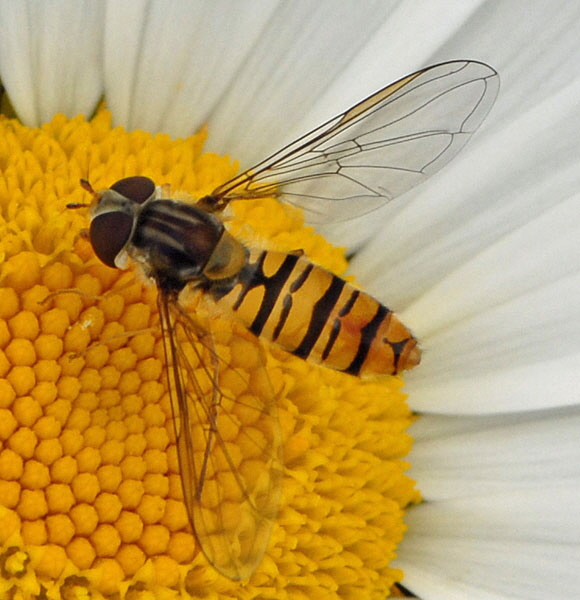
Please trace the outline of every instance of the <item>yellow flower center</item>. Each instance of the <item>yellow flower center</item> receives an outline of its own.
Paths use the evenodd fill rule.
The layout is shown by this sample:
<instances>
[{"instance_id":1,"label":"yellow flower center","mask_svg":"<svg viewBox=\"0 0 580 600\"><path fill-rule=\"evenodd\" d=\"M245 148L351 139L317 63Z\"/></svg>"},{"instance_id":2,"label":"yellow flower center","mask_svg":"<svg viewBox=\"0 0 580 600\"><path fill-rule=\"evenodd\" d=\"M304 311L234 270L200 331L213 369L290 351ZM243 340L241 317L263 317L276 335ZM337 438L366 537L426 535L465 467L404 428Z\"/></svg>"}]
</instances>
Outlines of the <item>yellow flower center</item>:
<instances>
[{"instance_id":1,"label":"yellow flower center","mask_svg":"<svg viewBox=\"0 0 580 600\"><path fill-rule=\"evenodd\" d=\"M65 598L111 597L131 599L188 597L355 598L384 597L402 574L388 566L404 531L402 508L419 497L404 472L411 441L405 430L411 420L398 378L367 382L315 366L274 349L267 361L273 389L283 389L277 409L283 435L284 475L279 513L264 559L249 581L235 582L217 574L202 555L193 535L182 496L171 410L164 373L164 353L158 323L155 288L130 271L122 272L101 265L81 231L88 226L88 211L68 211L66 204L89 201L78 180L87 177L96 189L106 188L122 177L139 174L199 198L236 173L236 166L227 158L202 153L204 133L181 140L111 127L109 114L103 110L92 120L56 118L39 129L27 129L14 120L0 119L0 597ZM301 215L273 200L238 202L228 226L232 233L282 251L301 249L315 262L340 274L346 265L343 254L303 225ZM231 355L248 356L255 341L233 337ZM255 361L236 360L235 369L255 369Z\"/></svg>"}]
</instances>

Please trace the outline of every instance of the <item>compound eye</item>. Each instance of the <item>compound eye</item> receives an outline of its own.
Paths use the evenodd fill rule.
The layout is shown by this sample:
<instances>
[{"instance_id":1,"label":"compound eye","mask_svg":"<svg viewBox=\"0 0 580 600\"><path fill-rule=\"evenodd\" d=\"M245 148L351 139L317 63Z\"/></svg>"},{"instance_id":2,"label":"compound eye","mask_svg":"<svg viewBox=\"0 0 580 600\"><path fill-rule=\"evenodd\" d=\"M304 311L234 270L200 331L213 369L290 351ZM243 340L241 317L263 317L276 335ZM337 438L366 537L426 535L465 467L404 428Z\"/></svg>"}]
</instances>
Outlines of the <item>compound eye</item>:
<instances>
[{"instance_id":1,"label":"compound eye","mask_svg":"<svg viewBox=\"0 0 580 600\"><path fill-rule=\"evenodd\" d=\"M133 217L117 210L98 215L93 218L90 225L90 239L94 252L101 261L112 268L116 268L115 259L129 241L133 227Z\"/></svg>"},{"instance_id":2,"label":"compound eye","mask_svg":"<svg viewBox=\"0 0 580 600\"><path fill-rule=\"evenodd\" d=\"M111 189L115 191L122 196L139 204L142 204L150 198L155 192L155 185L153 181L147 177L141 176L132 176L120 180L111 186Z\"/></svg>"}]
</instances>

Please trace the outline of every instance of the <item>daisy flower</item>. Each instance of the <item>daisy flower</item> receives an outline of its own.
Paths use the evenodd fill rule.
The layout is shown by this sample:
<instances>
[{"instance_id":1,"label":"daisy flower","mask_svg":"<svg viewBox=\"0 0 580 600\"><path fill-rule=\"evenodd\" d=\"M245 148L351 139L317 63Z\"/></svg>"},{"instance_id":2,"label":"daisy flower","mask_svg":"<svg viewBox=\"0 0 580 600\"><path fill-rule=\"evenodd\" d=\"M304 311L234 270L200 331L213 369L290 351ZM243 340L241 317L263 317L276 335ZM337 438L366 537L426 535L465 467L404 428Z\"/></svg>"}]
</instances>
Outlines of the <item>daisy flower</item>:
<instances>
[{"instance_id":1,"label":"daisy flower","mask_svg":"<svg viewBox=\"0 0 580 600\"><path fill-rule=\"evenodd\" d=\"M577 34L580 10L568 3L404 3L302 2L126 3L60 2L45 4L0 2L0 77L19 120L3 118L0 140L0 200L2 215L0 435L0 573L3 592L29 597L148 597L384 597L394 584L422 598L510 598L573 597L580 583L574 567L579 554L577 439L580 306L580 213L575 196L580 177L575 158L580 122ZM404 473L411 439L404 431L411 421L398 380L362 383L275 352L267 358L271 384L280 395L279 417L284 438L284 478L278 518L262 563L248 581L234 583L211 570L192 537L182 499L155 307L155 291L148 284L99 264L81 233L88 216L66 210L66 203L86 201L77 180L87 176L97 189L125 176L141 174L202 196L236 172L234 160L201 152L227 153L244 168L386 84L425 65L458 58L475 58L499 70L503 89L494 111L474 140L450 166L402 199L356 222L324 231L329 238L357 250L348 269L367 290L399 312L421 342L423 363L404 378L410 408L421 415L412 424L411 479ZM337 272L345 268L344 256L303 226L298 215L274 204L240 208L239 217L267 242L287 251L302 247L313 260ZM224 333L224 353L252 357L251 340ZM103 95L107 109L92 114ZM233 368L253 370L252 361Z\"/></svg>"}]
</instances>

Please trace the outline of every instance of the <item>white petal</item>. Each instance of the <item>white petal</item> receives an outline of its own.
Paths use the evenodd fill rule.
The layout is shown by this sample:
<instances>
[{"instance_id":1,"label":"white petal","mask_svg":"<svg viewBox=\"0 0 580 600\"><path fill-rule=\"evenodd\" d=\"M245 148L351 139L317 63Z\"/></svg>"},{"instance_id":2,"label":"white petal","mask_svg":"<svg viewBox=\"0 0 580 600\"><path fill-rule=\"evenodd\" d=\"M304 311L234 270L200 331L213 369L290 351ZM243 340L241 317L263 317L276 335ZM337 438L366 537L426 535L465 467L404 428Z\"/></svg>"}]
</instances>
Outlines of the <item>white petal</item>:
<instances>
[{"instance_id":1,"label":"white petal","mask_svg":"<svg viewBox=\"0 0 580 600\"><path fill-rule=\"evenodd\" d=\"M117 123L177 135L188 135L206 122L210 123L209 149L232 154L248 166L299 134L389 82L412 67L400 52L408 43L408 32L404 31L403 24L409 24L421 33L422 43L413 46L415 60L421 67L448 34L459 28L478 4L478 0L463 3L442 17L441 3L417 6L404 4L396 10L381 0L361 4L352 0L338 3L334 1L278 3L254 0L242 3L223 0L212 3L173 2L169 4L142 1L138 3L112 3L108 4L105 62L107 97Z\"/></svg>"},{"instance_id":2,"label":"white petal","mask_svg":"<svg viewBox=\"0 0 580 600\"><path fill-rule=\"evenodd\" d=\"M580 354L567 357L554 359L515 368L507 368L480 372L470 377L462 377L457 373L446 381L442 378L431 381L419 379L419 368L417 375L408 375L406 379L408 383L407 390L410 395L410 403L415 411L448 414L486 414L530 410L579 404L580 374Z\"/></svg>"},{"instance_id":3,"label":"white petal","mask_svg":"<svg viewBox=\"0 0 580 600\"><path fill-rule=\"evenodd\" d=\"M188 135L209 120L211 124L212 144L237 157L251 153L253 158L263 158L259 148L268 138L268 130L280 131L281 117L286 122L296 122L312 98L345 63L353 52L351 45L364 43L360 28L376 29L378 16L373 8L385 13L381 2L374 2L362 11L358 3L311 2L277 3L255 0L243 3L222 0L212 3L173 2L169 5L145 1L138 5L111 3L108 8L105 65L108 98L116 121L132 128L138 127L153 131L159 130L175 135ZM293 99L293 119L289 112L289 98ZM322 62L314 59L322 54Z\"/></svg>"},{"instance_id":4,"label":"white petal","mask_svg":"<svg viewBox=\"0 0 580 600\"><path fill-rule=\"evenodd\" d=\"M458 33L485 0L470 0L455 4L439 1L425 3L403 2L390 7L378 29L366 39L364 44L351 58L321 95L312 95L312 104L295 128L297 135L306 132L352 106L368 95L410 73L438 61L433 57L444 42ZM447 58L469 58L461 53ZM410 43L410 40L420 40L420 43Z\"/></svg>"},{"instance_id":5,"label":"white petal","mask_svg":"<svg viewBox=\"0 0 580 600\"><path fill-rule=\"evenodd\" d=\"M579 78L580 47L577 42L580 4L557 1L549 4L534 1L526 11L517 3L484 3L428 62L434 62L456 58L475 58L493 65L500 72L501 88L498 101L481 129L460 156L440 174L390 206L382 213L375 213L367 219L340 229L332 238L351 247L382 226L382 234L367 258L360 260L360 272L378 272L387 265L390 275L383 281L398 281L395 303L401 290L403 306L440 275L431 269L447 248L434 247L432 253L420 252L436 235L444 240L466 221L466 205L474 209L476 198L491 202L489 209L500 206L497 191L511 192L531 183L533 177L540 180L554 170L562 159L572 161L576 151L568 152L577 128L577 111L571 113L572 123L565 123L565 116L558 113L560 101L566 107L573 96L572 89L559 95L561 90ZM415 255L425 267L417 269L414 262L406 263L404 259ZM478 148L488 137L494 137L484 149ZM559 129L551 132L545 130L554 122Z\"/></svg>"},{"instance_id":6,"label":"white petal","mask_svg":"<svg viewBox=\"0 0 580 600\"><path fill-rule=\"evenodd\" d=\"M411 431L417 441L410 456L413 466L410 475L418 480L426 502L409 510L405 519L409 528L399 549L399 559L392 565L402 568L405 574L403 584L424 600L455 599L460 600L522 598L573 598L580 583L580 575L575 566L580 558L580 513L577 508L580 488L580 446L578 442L580 407L509 415L467 418L455 417L423 417L414 424Z\"/></svg>"},{"instance_id":7,"label":"white petal","mask_svg":"<svg viewBox=\"0 0 580 600\"><path fill-rule=\"evenodd\" d=\"M276 7L276 3L253 0L250 4L221 0L215 2L195 3L178 0L170 3L142 0L133 3L111 2L107 6L105 51L106 95L116 123L122 124L131 129L140 128L154 132L161 131L174 135L186 135L195 131L207 120L212 109L225 88L229 86L239 67L246 60L270 15Z\"/></svg>"},{"instance_id":8,"label":"white petal","mask_svg":"<svg viewBox=\"0 0 580 600\"><path fill-rule=\"evenodd\" d=\"M408 512L407 521L409 529L399 550L399 558L392 564L403 569L405 574L404 584L425 600L447 599L514 599L529 600L549 598L575 598L580 584L580 571L576 568L580 557L580 514L578 510L578 489L565 485L491 495L484 498L468 498L421 505Z\"/></svg>"},{"instance_id":9,"label":"white petal","mask_svg":"<svg viewBox=\"0 0 580 600\"><path fill-rule=\"evenodd\" d=\"M578 441L580 426L580 407L559 410L537 411L508 415L469 418L428 416L422 417L409 430L415 441L410 457L412 466L409 475L419 483L422 495L427 501L437 501L470 496L484 497L492 494L533 489L549 489L564 482L571 488L580 489L580 445Z\"/></svg>"},{"instance_id":10,"label":"white petal","mask_svg":"<svg viewBox=\"0 0 580 600\"><path fill-rule=\"evenodd\" d=\"M460 56L478 58L495 66L502 76L501 106L494 110L499 122L506 118L509 122L513 115L527 110L551 95L566 84L570 78L578 76L578 60L579 48L577 42L578 23L580 19L580 3L557 0L547 3L540 0L533 0L523 5L517 2L498 2L488 0L442 47L440 57L445 58ZM510 94L508 89L515 85L519 86L519 93Z\"/></svg>"},{"instance_id":11,"label":"white petal","mask_svg":"<svg viewBox=\"0 0 580 600\"><path fill-rule=\"evenodd\" d=\"M321 2L296 2L284 4L275 14L249 59L237 76L223 101L212 115L209 146L217 151L230 153L248 166L325 121L382 87L413 70L428 63L430 54L450 32L459 27L479 0L474 0L452 7L445 3L447 9L444 26L441 11L442 3L403 3L396 7L383 1L367 2L325 0ZM408 45L414 31L422 43ZM436 22L442 27L432 27Z\"/></svg>"},{"instance_id":12,"label":"white petal","mask_svg":"<svg viewBox=\"0 0 580 600\"><path fill-rule=\"evenodd\" d=\"M90 116L103 92L101 56L104 5L100 2L68 0L56 0L50 3L3 0L0 4L0 76L10 98L21 120L28 125L38 125L51 119L55 113L62 112L71 117L79 113Z\"/></svg>"}]
</instances>

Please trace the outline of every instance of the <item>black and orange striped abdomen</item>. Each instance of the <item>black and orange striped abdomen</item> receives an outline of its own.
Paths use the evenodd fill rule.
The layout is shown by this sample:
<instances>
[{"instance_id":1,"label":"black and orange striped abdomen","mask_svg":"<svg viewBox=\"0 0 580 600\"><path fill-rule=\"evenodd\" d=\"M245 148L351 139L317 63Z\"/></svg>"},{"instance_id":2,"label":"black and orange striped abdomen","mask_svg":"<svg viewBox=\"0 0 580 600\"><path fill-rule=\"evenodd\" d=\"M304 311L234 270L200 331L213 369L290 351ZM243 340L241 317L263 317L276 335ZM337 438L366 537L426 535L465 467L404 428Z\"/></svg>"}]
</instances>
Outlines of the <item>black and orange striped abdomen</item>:
<instances>
[{"instance_id":1,"label":"black and orange striped abdomen","mask_svg":"<svg viewBox=\"0 0 580 600\"><path fill-rule=\"evenodd\" d=\"M238 283L225 295L217 299L218 306L233 310L244 325L256 335L265 337L295 355L337 370L355 375L366 376L394 374L417 365L421 357L416 340L391 311L369 295L355 288L343 279L315 265L301 255L259 250L251 255L248 267L240 276Z\"/></svg>"}]
</instances>

